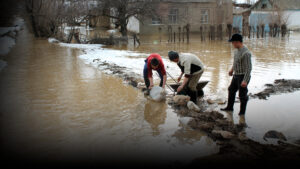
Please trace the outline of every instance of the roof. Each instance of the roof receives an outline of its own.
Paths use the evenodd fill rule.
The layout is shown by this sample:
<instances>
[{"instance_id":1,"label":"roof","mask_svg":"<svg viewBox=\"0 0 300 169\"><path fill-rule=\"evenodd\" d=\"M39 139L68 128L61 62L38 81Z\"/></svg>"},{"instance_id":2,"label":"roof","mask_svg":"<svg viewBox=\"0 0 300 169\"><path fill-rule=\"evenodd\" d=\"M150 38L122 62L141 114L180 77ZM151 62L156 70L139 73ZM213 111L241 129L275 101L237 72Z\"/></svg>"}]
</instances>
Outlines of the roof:
<instances>
[{"instance_id":1,"label":"roof","mask_svg":"<svg viewBox=\"0 0 300 169\"><path fill-rule=\"evenodd\" d=\"M278 7L283 10L300 10L300 1L298 0L259 0L250 8L253 10L271 10L273 6L274 7ZM268 6L264 9L262 9L262 4L266 4Z\"/></svg>"},{"instance_id":2,"label":"roof","mask_svg":"<svg viewBox=\"0 0 300 169\"><path fill-rule=\"evenodd\" d=\"M247 12L250 13L251 12L250 8L245 8L247 9L241 8L234 8L233 10L233 14L236 15L241 15Z\"/></svg>"}]
</instances>

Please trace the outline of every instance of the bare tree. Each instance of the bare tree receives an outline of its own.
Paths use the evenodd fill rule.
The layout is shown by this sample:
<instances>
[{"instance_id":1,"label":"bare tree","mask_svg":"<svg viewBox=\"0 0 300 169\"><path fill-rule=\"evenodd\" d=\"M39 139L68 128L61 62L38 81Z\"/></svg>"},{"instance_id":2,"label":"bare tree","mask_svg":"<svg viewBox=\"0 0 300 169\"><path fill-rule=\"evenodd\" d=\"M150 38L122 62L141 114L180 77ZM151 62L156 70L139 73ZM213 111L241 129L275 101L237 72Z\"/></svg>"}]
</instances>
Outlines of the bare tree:
<instances>
[{"instance_id":1,"label":"bare tree","mask_svg":"<svg viewBox=\"0 0 300 169\"><path fill-rule=\"evenodd\" d=\"M269 27L272 28L271 32L273 37L277 37L275 36L279 35L280 27L282 31L282 35L285 36L287 29L288 22L289 20L290 14L289 14L282 9L276 5L274 5L272 9L271 14L269 20L270 20L269 24L273 26Z\"/></svg>"},{"instance_id":2,"label":"bare tree","mask_svg":"<svg viewBox=\"0 0 300 169\"><path fill-rule=\"evenodd\" d=\"M142 22L141 17L147 15L152 15L154 12L153 7L152 9L153 4L151 0L98 0L99 4L98 6L100 11L102 11L102 15L105 16L110 17L115 25L116 28L120 28L120 31L123 37L127 37L128 32L127 27L129 20L132 16L136 18Z\"/></svg>"},{"instance_id":3,"label":"bare tree","mask_svg":"<svg viewBox=\"0 0 300 169\"><path fill-rule=\"evenodd\" d=\"M58 28L65 23L73 26L80 22L87 15L88 9L86 4L88 0L26 0L26 7L30 17L33 30L36 37L49 37L58 34Z\"/></svg>"}]
</instances>

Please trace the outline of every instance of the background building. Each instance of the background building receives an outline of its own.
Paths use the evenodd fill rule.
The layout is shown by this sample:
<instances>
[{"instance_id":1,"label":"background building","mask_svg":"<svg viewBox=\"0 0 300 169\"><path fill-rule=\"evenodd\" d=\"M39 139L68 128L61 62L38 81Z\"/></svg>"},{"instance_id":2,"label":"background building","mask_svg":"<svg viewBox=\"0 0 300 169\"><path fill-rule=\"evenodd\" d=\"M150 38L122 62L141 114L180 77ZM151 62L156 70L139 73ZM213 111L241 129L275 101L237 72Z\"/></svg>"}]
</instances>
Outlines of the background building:
<instances>
[{"instance_id":1,"label":"background building","mask_svg":"<svg viewBox=\"0 0 300 169\"><path fill-rule=\"evenodd\" d=\"M181 29L188 24L189 26L190 32L200 32L200 27L202 26L204 31L208 31L209 27L212 25L216 27L220 25L224 26L223 27L224 32L227 24L232 24L232 0L162 0L159 2L157 2L156 6L157 16L148 17L144 17L139 25L139 32L142 34L149 34L158 33L160 30L163 34L168 32L168 28L172 28L173 32L175 30Z\"/></svg>"}]
</instances>

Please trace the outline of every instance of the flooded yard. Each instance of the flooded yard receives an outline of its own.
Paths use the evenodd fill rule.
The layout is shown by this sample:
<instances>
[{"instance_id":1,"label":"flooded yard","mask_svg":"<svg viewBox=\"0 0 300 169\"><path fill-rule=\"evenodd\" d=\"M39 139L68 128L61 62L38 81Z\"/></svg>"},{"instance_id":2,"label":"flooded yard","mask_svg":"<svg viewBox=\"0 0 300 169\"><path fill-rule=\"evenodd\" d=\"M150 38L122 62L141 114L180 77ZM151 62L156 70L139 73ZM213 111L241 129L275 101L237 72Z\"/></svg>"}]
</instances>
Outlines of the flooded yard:
<instances>
[{"instance_id":1,"label":"flooded yard","mask_svg":"<svg viewBox=\"0 0 300 169\"><path fill-rule=\"evenodd\" d=\"M152 37L141 37L142 43L140 47L126 46L114 47L95 45L82 45L49 43L46 39L37 39L25 29L20 34L15 46L6 59L8 65L0 74L0 86L1 138L2 146L7 152L12 153L26 159L42 160L104 162L124 162L133 161L150 162L174 162L187 163L196 158L213 154L218 152L218 147L214 141L201 132L189 128L186 124L187 119L175 113L173 109L166 103L159 103L151 101L144 97L143 93L137 89L125 84L122 79L111 75L113 73L103 70L94 59L98 59L121 66L141 77L144 60L150 53L159 53L165 58L168 72L175 76L180 73L179 68L167 61L167 51L173 50L183 53L194 53L206 64L206 70L201 79L211 81L205 88L205 99L215 97L227 99L227 88L231 79L228 75L228 71L232 65L233 59L233 49L227 41L208 41L202 42L192 38L190 44L182 43L160 43ZM245 44L253 52L253 71L249 89L249 93L256 93L264 89L264 84L271 83L276 79L300 79L300 34L294 32L290 38L282 39L277 38L257 39L246 40ZM300 97L300 92L272 96L267 100L250 99L245 119L240 118L235 111L233 115L224 113L228 119L233 119L236 124L241 120L245 120L248 126L246 130L247 135L255 140L265 143L262 138L264 133L271 129L283 132L287 137L289 141L300 140L300 117L298 101ZM236 111L240 104L235 104ZM169 77L168 84L173 81Z\"/></svg>"}]
</instances>

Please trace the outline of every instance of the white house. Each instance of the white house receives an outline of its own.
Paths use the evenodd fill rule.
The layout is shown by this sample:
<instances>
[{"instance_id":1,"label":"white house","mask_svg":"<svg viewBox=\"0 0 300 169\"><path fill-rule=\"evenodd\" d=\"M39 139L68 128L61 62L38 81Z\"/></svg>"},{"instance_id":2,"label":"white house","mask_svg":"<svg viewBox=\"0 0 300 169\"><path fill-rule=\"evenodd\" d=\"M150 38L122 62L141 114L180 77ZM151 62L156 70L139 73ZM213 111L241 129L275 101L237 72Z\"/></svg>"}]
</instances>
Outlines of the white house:
<instances>
[{"instance_id":1,"label":"white house","mask_svg":"<svg viewBox=\"0 0 300 169\"><path fill-rule=\"evenodd\" d=\"M266 29L268 29L268 25L273 22L272 20L272 16L277 15L281 15L282 23L280 24L286 23L288 27L288 29L293 30L300 30L300 0L259 0L251 7L250 24L250 25L254 26L258 24L259 24L259 22L263 23L266 25Z\"/></svg>"}]
</instances>

